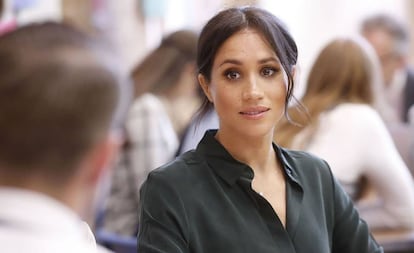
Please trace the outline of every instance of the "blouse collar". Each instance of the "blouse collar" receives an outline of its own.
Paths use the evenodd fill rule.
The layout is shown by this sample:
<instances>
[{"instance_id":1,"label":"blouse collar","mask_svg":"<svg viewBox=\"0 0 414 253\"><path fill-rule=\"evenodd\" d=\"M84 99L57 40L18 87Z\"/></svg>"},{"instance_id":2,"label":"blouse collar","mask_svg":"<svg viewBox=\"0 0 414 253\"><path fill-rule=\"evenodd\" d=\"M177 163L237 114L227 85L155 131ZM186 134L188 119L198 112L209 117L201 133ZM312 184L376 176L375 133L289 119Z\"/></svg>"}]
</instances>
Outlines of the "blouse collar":
<instances>
[{"instance_id":1,"label":"blouse collar","mask_svg":"<svg viewBox=\"0 0 414 253\"><path fill-rule=\"evenodd\" d=\"M235 159L215 137L217 130L208 130L197 147L197 151L206 157L207 162L214 171L216 173L230 185L234 185L239 178L243 177L252 180L254 176L253 170L247 165ZM286 151L273 143L273 147L279 160L281 161L282 167L288 179L300 185L298 175L286 158Z\"/></svg>"}]
</instances>

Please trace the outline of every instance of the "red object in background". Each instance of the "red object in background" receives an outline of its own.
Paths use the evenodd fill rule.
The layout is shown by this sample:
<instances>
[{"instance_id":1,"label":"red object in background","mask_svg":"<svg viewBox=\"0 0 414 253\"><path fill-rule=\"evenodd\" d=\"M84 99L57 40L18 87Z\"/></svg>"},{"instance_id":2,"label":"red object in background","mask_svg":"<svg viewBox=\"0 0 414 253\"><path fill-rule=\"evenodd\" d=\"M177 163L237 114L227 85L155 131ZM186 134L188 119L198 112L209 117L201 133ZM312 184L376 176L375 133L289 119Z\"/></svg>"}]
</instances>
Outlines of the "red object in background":
<instances>
[{"instance_id":1,"label":"red object in background","mask_svg":"<svg viewBox=\"0 0 414 253\"><path fill-rule=\"evenodd\" d=\"M15 29L17 27L17 23L16 20L9 20L11 21L1 22L0 23L0 36Z\"/></svg>"}]
</instances>

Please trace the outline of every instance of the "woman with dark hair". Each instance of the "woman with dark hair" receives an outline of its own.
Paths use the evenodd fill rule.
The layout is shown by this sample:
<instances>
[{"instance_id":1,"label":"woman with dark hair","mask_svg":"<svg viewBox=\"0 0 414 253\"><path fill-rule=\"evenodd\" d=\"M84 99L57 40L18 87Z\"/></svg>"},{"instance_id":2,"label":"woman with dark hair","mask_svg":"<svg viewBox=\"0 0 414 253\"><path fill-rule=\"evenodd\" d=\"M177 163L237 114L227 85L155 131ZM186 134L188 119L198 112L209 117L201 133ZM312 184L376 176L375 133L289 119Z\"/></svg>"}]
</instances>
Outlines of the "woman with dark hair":
<instances>
[{"instance_id":1,"label":"woman with dark hair","mask_svg":"<svg viewBox=\"0 0 414 253\"><path fill-rule=\"evenodd\" d=\"M367 225L360 218L350 199L334 178L326 162L307 153L283 149L273 142L275 126L285 114L294 86L293 78L298 54L295 42L279 19L267 11L254 7L226 9L212 18L202 30L198 43L198 80L206 96L204 107L214 106L219 119L219 129L207 131L195 150L184 153L172 162L151 172L141 190L140 224L138 238L138 249L139 253L160 252L176 253L193 252L197 253L206 252L224 253L233 252L290 253L319 252L352 253L383 252L370 235Z\"/></svg>"}]
</instances>

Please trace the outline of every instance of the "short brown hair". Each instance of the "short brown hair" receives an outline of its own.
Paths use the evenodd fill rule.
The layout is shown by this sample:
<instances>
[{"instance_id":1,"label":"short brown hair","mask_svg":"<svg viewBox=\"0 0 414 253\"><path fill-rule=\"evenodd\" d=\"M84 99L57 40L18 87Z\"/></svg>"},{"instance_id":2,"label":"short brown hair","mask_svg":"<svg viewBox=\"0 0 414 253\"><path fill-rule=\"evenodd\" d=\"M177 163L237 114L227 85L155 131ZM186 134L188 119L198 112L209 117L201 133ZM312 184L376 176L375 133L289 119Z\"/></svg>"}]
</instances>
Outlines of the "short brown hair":
<instances>
[{"instance_id":1,"label":"short brown hair","mask_svg":"<svg viewBox=\"0 0 414 253\"><path fill-rule=\"evenodd\" d=\"M408 29L404 23L396 18L388 14L380 13L381 14L376 14L367 18L362 22L361 27L361 33L366 36L368 34L373 31L380 30L384 31L392 37L396 41L394 50L399 54L404 55L408 52L409 48L410 36Z\"/></svg>"},{"instance_id":2,"label":"short brown hair","mask_svg":"<svg viewBox=\"0 0 414 253\"><path fill-rule=\"evenodd\" d=\"M134 97L138 97L146 92L150 92L156 94L170 89L174 87L182 74L187 64L196 61L197 43L198 36L195 31L183 29L184 30L178 30L169 34L163 38L160 45L151 52L138 64L134 67L131 74L134 81L135 94ZM194 87L198 87L196 81L194 81Z\"/></svg>"},{"instance_id":3,"label":"short brown hair","mask_svg":"<svg viewBox=\"0 0 414 253\"><path fill-rule=\"evenodd\" d=\"M121 86L120 75L114 67L103 56L103 49L97 41L67 25L48 22L41 24L34 24L23 27L0 37L0 170L11 169L15 175L31 173L44 173L51 177L63 180L70 175L87 151L101 138L108 133L120 102Z\"/></svg>"}]
</instances>

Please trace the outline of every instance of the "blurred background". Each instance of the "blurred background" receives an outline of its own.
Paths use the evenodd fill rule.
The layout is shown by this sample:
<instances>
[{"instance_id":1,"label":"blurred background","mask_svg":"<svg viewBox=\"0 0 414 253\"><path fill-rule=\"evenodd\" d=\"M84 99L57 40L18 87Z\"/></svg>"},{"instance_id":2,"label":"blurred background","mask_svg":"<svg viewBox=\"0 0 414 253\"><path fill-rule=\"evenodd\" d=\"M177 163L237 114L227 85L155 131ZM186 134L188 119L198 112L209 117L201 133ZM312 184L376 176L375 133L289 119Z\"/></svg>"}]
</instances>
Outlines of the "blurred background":
<instances>
[{"instance_id":1,"label":"blurred background","mask_svg":"<svg viewBox=\"0 0 414 253\"><path fill-rule=\"evenodd\" d=\"M299 66L301 71L300 80L305 79L308 68L320 48L329 40L335 36L354 34L358 33L359 25L362 19L371 14L381 12L390 13L398 17L412 29L414 25L414 1L406 0L367 0L363 1L355 0L294 0L290 1L270 0L130 0L119 1L115 0L6 0L1 22L3 26L7 24L21 25L29 22L45 20L63 20L68 21L83 29L93 33L98 33L110 39L119 51L126 68L130 69L146 55L146 53L158 45L163 35L180 28L189 28L198 31L207 19L224 7L239 5L257 5L267 9L282 19L290 29L299 47ZM410 63L414 65L414 43L410 50ZM299 84L297 93L302 92Z\"/></svg>"},{"instance_id":2,"label":"blurred background","mask_svg":"<svg viewBox=\"0 0 414 253\"><path fill-rule=\"evenodd\" d=\"M130 72L153 50L159 46L162 38L167 34L180 29L189 29L198 32L209 18L222 9L232 6L254 5L262 7L276 15L286 24L298 45L299 57L297 69L299 73L295 91L297 98L302 95L308 72L315 58L323 46L335 37L360 34L360 25L365 18L378 13L390 14L406 25L410 31L414 31L414 1L410 0L286 0L139 0L5 0L3 10L0 16L0 34L29 23L50 20L68 22L89 33L97 35L110 42L118 52L121 58L121 62L126 71ZM397 148L405 151L401 154L410 152L411 170L414 171L414 152L413 121L405 133L392 132L392 137L396 140ZM414 44L411 41L408 58L408 65L414 66ZM109 183L104 181L103 189L98 200L104 202L108 193ZM410 253L414 248L414 232L410 231L410 240L404 237L403 243L409 240L410 246ZM132 246L132 252L136 252L136 237L128 241ZM154 71L159 74L159 65ZM100 210L97 210L99 219ZM119 250L116 252L128 252ZM103 205L98 203L99 208Z\"/></svg>"}]
</instances>

